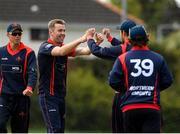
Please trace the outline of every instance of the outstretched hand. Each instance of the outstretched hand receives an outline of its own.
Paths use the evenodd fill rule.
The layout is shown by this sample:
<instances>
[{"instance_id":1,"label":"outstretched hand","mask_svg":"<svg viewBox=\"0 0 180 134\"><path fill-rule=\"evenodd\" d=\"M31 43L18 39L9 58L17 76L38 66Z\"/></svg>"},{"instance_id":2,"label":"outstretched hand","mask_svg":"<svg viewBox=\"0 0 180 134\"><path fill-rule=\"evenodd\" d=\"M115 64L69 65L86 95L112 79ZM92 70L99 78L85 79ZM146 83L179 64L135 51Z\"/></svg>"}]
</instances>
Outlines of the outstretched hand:
<instances>
[{"instance_id":1,"label":"outstretched hand","mask_svg":"<svg viewBox=\"0 0 180 134\"><path fill-rule=\"evenodd\" d=\"M79 39L81 39L81 43L83 43L87 41L88 39L93 38L93 37L95 33L95 28L88 28L90 29L86 30L85 34Z\"/></svg>"},{"instance_id":2,"label":"outstretched hand","mask_svg":"<svg viewBox=\"0 0 180 134\"><path fill-rule=\"evenodd\" d=\"M95 36L96 40L96 44L99 45L104 41L103 34L101 33L96 33Z\"/></svg>"},{"instance_id":3,"label":"outstretched hand","mask_svg":"<svg viewBox=\"0 0 180 134\"><path fill-rule=\"evenodd\" d=\"M111 35L110 29L108 28L103 28L102 33L106 36L107 40Z\"/></svg>"},{"instance_id":4,"label":"outstretched hand","mask_svg":"<svg viewBox=\"0 0 180 134\"><path fill-rule=\"evenodd\" d=\"M96 30L94 29L96 28L89 28L86 32L86 38L87 40L93 38Z\"/></svg>"}]
</instances>

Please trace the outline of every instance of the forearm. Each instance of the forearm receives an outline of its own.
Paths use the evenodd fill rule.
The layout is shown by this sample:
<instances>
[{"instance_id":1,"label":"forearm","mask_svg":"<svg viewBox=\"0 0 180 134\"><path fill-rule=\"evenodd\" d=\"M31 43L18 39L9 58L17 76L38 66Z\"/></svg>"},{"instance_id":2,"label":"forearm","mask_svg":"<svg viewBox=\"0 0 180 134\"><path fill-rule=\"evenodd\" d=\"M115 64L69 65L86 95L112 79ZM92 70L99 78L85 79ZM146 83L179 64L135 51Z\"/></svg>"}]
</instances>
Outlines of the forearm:
<instances>
[{"instance_id":1,"label":"forearm","mask_svg":"<svg viewBox=\"0 0 180 134\"><path fill-rule=\"evenodd\" d=\"M92 40L88 40L88 46L92 54L100 58L105 59L114 60L118 57L120 52L121 52L121 50L119 46L113 47L107 48L109 47L101 47L97 45L96 45L95 41L91 39Z\"/></svg>"},{"instance_id":2,"label":"forearm","mask_svg":"<svg viewBox=\"0 0 180 134\"><path fill-rule=\"evenodd\" d=\"M61 46L62 47L57 46L52 49L51 54L53 56L64 56L70 54L68 53L72 53L70 52L75 48L81 43L83 42L82 36L81 38L79 38L65 45Z\"/></svg>"},{"instance_id":3,"label":"forearm","mask_svg":"<svg viewBox=\"0 0 180 134\"><path fill-rule=\"evenodd\" d=\"M122 42L115 38L112 38L110 42L112 44L110 45L116 46L122 44Z\"/></svg>"},{"instance_id":4,"label":"forearm","mask_svg":"<svg viewBox=\"0 0 180 134\"><path fill-rule=\"evenodd\" d=\"M86 47L82 48L84 47L80 48L77 48L76 51L75 55L77 56L82 55L90 55L91 53L91 52L88 46Z\"/></svg>"},{"instance_id":5,"label":"forearm","mask_svg":"<svg viewBox=\"0 0 180 134\"><path fill-rule=\"evenodd\" d=\"M173 79L172 75L168 75L170 76L162 81L160 79L160 91L162 91L168 88L172 85L173 81Z\"/></svg>"},{"instance_id":6,"label":"forearm","mask_svg":"<svg viewBox=\"0 0 180 134\"><path fill-rule=\"evenodd\" d=\"M121 88L122 90L124 87L121 80L115 76L118 74L115 75L115 73L110 72L109 79L108 77L109 84L111 87L113 89L119 92Z\"/></svg>"},{"instance_id":7,"label":"forearm","mask_svg":"<svg viewBox=\"0 0 180 134\"><path fill-rule=\"evenodd\" d=\"M32 90L34 90L35 87L37 82L37 72L30 72L28 78L29 76L28 81L28 83L26 88L28 88Z\"/></svg>"},{"instance_id":8,"label":"forearm","mask_svg":"<svg viewBox=\"0 0 180 134\"><path fill-rule=\"evenodd\" d=\"M60 46L59 54L62 56L64 56L68 54L82 42L80 37L79 39L77 39L61 47Z\"/></svg>"},{"instance_id":9,"label":"forearm","mask_svg":"<svg viewBox=\"0 0 180 134\"><path fill-rule=\"evenodd\" d=\"M109 84L114 90L119 91L123 89L124 89L124 85L123 74L122 69L118 58L115 62L111 71L109 74L108 80L109 82Z\"/></svg>"},{"instance_id":10,"label":"forearm","mask_svg":"<svg viewBox=\"0 0 180 134\"><path fill-rule=\"evenodd\" d=\"M166 89L172 85L173 81L173 76L169 69L168 68L167 64L164 60L162 63L162 64L160 76L159 85L161 86L159 86L161 91Z\"/></svg>"},{"instance_id":11,"label":"forearm","mask_svg":"<svg viewBox=\"0 0 180 134\"><path fill-rule=\"evenodd\" d=\"M29 56L27 69L28 77L28 81L26 89L27 88L28 88L32 90L34 90L35 86L36 86L37 78L37 69L36 58L34 53L33 53L30 55Z\"/></svg>"},{"instance_id":12,"label":"forearm","mask_svg":"<svg viewBox=\"0 0 180 134\"><path fill-rule=\"evenodd\" d=\"M110 84L109 82L110 87L114 90L118 92L121 92L120 88L121 89L119 86L113 85L112 83Z\"/></svg>"}]
</instances>

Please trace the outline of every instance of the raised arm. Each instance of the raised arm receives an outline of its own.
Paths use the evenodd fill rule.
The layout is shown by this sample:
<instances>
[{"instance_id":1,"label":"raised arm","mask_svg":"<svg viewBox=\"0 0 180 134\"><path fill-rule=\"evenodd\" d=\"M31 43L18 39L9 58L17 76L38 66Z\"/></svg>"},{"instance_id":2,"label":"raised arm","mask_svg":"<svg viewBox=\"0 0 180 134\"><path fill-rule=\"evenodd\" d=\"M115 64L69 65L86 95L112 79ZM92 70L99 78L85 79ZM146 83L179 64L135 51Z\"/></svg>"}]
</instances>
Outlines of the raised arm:
<instances>
[{"instance_id":1,"label":"raised arm","mask_svg":"<svg viewBox=\"0 0 180 134\"><path fill-rule=\"evenodd\" d=\"M101 47L97 44L93 38L95 33L95 31L94 31L90 29L89 29L87 33L87 43L90 50L92 54L100 58L114 60L120 55L121 51L121 46L118 46L114 47L114 46L109 48L107 47Z\"/></svg>"},{"instance_id":2,"label":"raised arm","mask_svg":"<svg viewBox=\"0 0 180 134\"><path fill-rule=\"evenodd\" d=\"M52 49L51 54L53 56L64 56L68 54L75 48L80 44L86 41L86 36L83 36L67 44L62 46L62 47L57 46Z\"/></svg>"},{"instance_id":3,"label":"raised arm","mask_svg":"<svg viewBox=\"0 0 180 134\"><path fill-rule=\"evenodd\" d=\"M82 47L76 48L75 53L76 56L85 55L90 55L91 53L91 52L88 46L84 47ZM88 29L82 37L84 40L85 41L87 41L87 38L92 37L92 39L95 33L95 28L91 28L89 29Z\"/></svg>"},{"instance_id":4,"label":"raised arm","mask_svg":"<svg viewBox=\"0 0 180 134\"><path fill-rule=\"evenodd\" d=\"M102 47L96 44L95 40L93 39L89 39L87 42L89 48L92 54L100 58L104 59L115 60L120 54L121 52L122 54L121 46L104 47Z\"/></svg>"},{"instance_id":5,"label":"raised arm","mask_svg":"<svg viewBox=\"0 0 180 134\"><path fill-rule=\"evenodd\" d=\"M90 55L91 53L91 52L88 46L85 47L77 48L76 48L75 52L75 56L86 55Z\"/></svg>"},{"instance_id":6,"label":"raised arm","mask_svg":"<svg viewBox=\"0 0 180 134\"><path fill-rule=\"evenodd\" d=\"M123 44L122 43L122 42L112 36L109 28L103 28L102 33L104 34L108 41L109 43L110 41L111 45L115 46Z\"/></svg>"}]
</instances>

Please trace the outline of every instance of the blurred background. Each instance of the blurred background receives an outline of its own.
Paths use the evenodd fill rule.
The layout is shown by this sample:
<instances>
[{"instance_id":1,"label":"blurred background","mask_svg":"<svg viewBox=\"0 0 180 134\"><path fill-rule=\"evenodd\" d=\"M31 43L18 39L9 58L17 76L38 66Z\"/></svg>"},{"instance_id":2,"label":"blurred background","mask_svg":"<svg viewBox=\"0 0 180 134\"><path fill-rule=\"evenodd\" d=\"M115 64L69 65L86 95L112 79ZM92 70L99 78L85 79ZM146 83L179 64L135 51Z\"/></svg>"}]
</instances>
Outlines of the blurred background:
<instances>
[{"instance_id":1,"label":"blurred background","mask_svg":"<svg viewBox=\"0 0 180 134\"><path fill-rule=\"evenodd\" d=\"M161 93L161 101L163 112L164 121L163 132L172 132L170 133L180 132L180 81L180 37L180 0L102 0L24 0L0 0L0 46L3 46L7 44L6 29L9 24L14 22L22 24L23 30L23 36L22 41L30 47L34 49L37 55L40 44L48 38L48 32L47 25L49 20L56 18L63 18L67 23L66 27L67 31L65 43L69 42L81 36L89 27L96 27L97 32L101 32L102 28L106 27L110 28L113 36L119 38L119 31L116 30L116 26L122 21L127 18L135 21L136 23L145 25L145 26L150 34L150 48L164 56L169 66L173 73L174 79L173 85L168 89ZM92 55L91 56L87 56L69 59L68 78L68 88L66 100L66 132L111 132L111 109L114 92L108 85L107 79L109 72L112 68L113 62L97 58ZM38 133L46 131L42 118L38 102L38 96L36 90L32 98L31 111L30 132L34 132ZM102 46L110 46L106 40ZM86 46L85 42L81 47Z\"/></svg>"}]
</instances>

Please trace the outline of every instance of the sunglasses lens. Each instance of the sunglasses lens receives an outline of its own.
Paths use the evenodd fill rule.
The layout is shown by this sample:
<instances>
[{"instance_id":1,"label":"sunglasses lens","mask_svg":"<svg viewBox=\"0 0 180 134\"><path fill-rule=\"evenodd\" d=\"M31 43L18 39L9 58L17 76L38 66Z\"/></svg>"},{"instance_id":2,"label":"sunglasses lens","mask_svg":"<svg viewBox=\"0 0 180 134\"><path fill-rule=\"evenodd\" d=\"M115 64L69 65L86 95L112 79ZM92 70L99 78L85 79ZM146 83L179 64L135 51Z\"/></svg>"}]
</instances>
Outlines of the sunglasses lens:
<instances>
[{"instance_id":1,"label":"sunglasses lens","mask_svg":"<svg viewBox=\"0 0 180 134\"><path fill-rule=\"evenodd\" d=\"M23 34L20 32L15 32L10 34L13 36L17 36L17 35L21 36Z\"/></svg>"}]
</instances>

